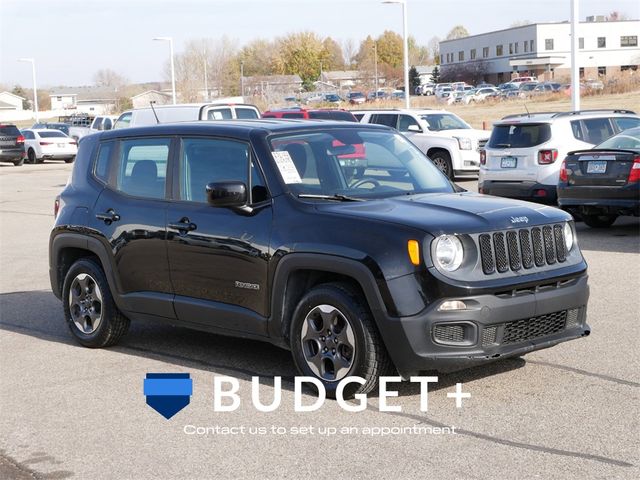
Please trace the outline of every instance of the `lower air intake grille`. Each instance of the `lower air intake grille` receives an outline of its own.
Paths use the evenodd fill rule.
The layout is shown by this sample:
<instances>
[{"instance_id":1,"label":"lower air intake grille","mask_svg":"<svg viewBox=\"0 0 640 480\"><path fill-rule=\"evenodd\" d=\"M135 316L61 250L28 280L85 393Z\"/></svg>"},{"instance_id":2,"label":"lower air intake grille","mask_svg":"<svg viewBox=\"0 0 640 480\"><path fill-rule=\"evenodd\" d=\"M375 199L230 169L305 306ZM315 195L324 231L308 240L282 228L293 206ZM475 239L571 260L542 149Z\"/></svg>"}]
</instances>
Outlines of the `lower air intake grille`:
<instances>
[{"instance_id":1,"label":"lower air intake grille","mask_svg":"<svg viewBox=\"0 0 640 480\"><path fill-rule=\"evenodd\" d=\"M534 317L505 323L503 336L501 344L513 344L542 337L555 334L565 329L567 317L567 310Z\"/></svg>"}]
</instances>

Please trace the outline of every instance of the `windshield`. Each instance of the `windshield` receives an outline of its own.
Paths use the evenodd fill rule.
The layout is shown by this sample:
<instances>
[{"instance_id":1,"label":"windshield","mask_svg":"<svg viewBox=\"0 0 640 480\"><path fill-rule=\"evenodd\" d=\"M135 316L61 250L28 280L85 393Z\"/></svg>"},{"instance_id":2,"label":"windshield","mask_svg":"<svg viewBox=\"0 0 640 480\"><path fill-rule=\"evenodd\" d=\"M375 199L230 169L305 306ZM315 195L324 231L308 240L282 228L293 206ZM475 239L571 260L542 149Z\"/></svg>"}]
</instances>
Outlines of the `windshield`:
<instances>
[{"instance_id":1,"label":"windshield","mask_svg":"<svg viewBox=\"0 0 640 480\"><path fill-rule=\"evenodd\" d=\"M629 129L619 134L608 139L594 148L601 149L615 149L632 150L640 152L640 128L632 128L634 129Z\"/></svg>"},{"instance_id":2,"label":"windshield","mask_svg":"<svg viewBox=\"0 0 640 480\"><path fill-rule=\"evenodd\" d=\"M358 199L375 198L430 192L454 192L453 186L443 174L414 146L401 135L391 131L349 129L318 130L292 135L271 137L270 141L273 158L282 178L292 192L297 195L341 196Z\"/></svg>"},{"instance_id":3,"label":"windshield","mask_svg":"<svg viewBox=\"0 0 640 480\"><path fill-rule=\"evenodd\" d=\"M420 114L421 119L428 124L429 130L434 131L438 131L462 129L470 129L471 127L458 117L452 114Z\"/></svg>"}]
</instances>

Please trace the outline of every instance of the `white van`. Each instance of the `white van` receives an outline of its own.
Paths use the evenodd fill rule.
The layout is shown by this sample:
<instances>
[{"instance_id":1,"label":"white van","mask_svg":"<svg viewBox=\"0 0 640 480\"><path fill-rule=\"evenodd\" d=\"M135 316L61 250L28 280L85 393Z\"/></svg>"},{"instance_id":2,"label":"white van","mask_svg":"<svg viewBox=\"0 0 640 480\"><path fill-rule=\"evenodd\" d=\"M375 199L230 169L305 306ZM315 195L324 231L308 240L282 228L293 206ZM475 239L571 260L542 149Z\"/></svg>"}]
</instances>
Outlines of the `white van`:
<instances>
[{"instance_id":1,"label":"white van","mask_svg":"<svg viewBox=\"0 0 640 480\"><path fill-rule=\"evenodd\" d=\"M199 103L192 104L163 105L126 111L119 116L114 125L113 129L153 125L160 123L184 122L202 120L252 119L260 119L260 110L254 105L239 103Z\"/></svg>"}]
</instances>

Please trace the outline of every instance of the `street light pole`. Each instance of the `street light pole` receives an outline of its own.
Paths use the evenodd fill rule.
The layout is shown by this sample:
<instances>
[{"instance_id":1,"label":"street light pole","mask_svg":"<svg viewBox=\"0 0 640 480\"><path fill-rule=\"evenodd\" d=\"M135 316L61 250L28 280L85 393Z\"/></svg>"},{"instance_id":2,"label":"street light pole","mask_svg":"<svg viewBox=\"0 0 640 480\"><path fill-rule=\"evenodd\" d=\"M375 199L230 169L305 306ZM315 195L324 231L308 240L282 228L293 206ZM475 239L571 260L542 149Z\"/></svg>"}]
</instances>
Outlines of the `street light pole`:
<instances>
[{"instance_id":1,"label":"street light pole","mask_svg":"<svg viewBox=\"0 0 640 480\"><path fill-rule=\"evenodd\" d=\"M377 42L374 41L374 64L375 86L375 95L374 99L377 101L378 90L379 86L378 79L378 69L377 48Z\"/></svg>"},{"instance_id":2,"label":"street light pole","mask_svg":"<svg viewBox=\"0 0 640 480\"><path fill-rule=\"evenodd\" d=\"M579 45L578 32L578 21L579 13L578 0L571 0L571 89L572 111L576 111L580 110L580 89L579 68L577 54Z\"/></svg>"},{"instance_id":3,"label":"street light pole","mask_svg":"<svg viewBox=\"0 0 640 480\"><path fill-rule=\"evenodd\" d=\"M37 96L36 74L35 69L35 60L32 58L20 58L18 61L31 63L32 69L33 88L34 102L34 110L35 122L38 123L39 119L38 99Z\"/></svg>"},{"instance_id":4,"label":"street light pole","mask_svg":"<svg viewBox=\"0 0 640 480\"><path fill-rule=\"evenodd\" d=\"M170 58L171 66L172 88L172 96L174 106L176 103L176 96L175 75L174 56L173 41L172 37L156 37L152 40L159 41L168 41L170 46Z\"/></svg>"},{"instance_id":5,"label":"street light pole","mask_svg":"<svg viewBox=\"0 0 640 480\"><path fill-rule=\"evenodd\" d=\"M408 32L407 9L407 0L386 0L382 2L388 4L402 4L403 20L403 65L404 73L405 95L405 108L410 108L410 94L409 77L408 54Z\"/></svg>"},{"instance_id":6,"label":"street light pole","mask_svg":"<svg viewBox=\"0 0 640 480\"><path fill-rule=\"evenodd\" d=\"M207 56L206 49L204 49L203 52L203 57L204 77L205 98L205 101L209 101L208 83L207 74Z\"/></svg>"}]
</instances>

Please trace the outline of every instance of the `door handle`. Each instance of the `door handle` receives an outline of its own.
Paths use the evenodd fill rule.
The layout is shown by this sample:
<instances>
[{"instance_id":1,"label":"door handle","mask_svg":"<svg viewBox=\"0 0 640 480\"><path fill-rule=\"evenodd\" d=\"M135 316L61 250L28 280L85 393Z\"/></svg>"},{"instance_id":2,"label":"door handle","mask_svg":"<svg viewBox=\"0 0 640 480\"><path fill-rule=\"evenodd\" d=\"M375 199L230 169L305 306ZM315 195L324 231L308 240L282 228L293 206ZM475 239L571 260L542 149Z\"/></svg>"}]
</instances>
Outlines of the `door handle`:
<instances>
[{"instance_id":1,"label":"door handle","mask_svg":"<svg viewBox=\"0 0 640 480\"><path fill-rule=\"evenodd\" d=\"M103 213L98 213L94 216L99 220L100 220L104 221L107 225L113 222L121 220L120 219L120 215L116 213L113 209L110 209Z\"/></svg>"},{"instance_id":2,"label":"door handle","mask_svg":"<svg viewBox=\"0 0 640 480\"><path fill-rule=\"evenodd\" d=\"M197 225L190 221L188 217L183 217L179 222L173 223L169 223L168 226L170 229L177 230L181 232L189 232L197 229Z\"/></svg>"}]
</instances>

